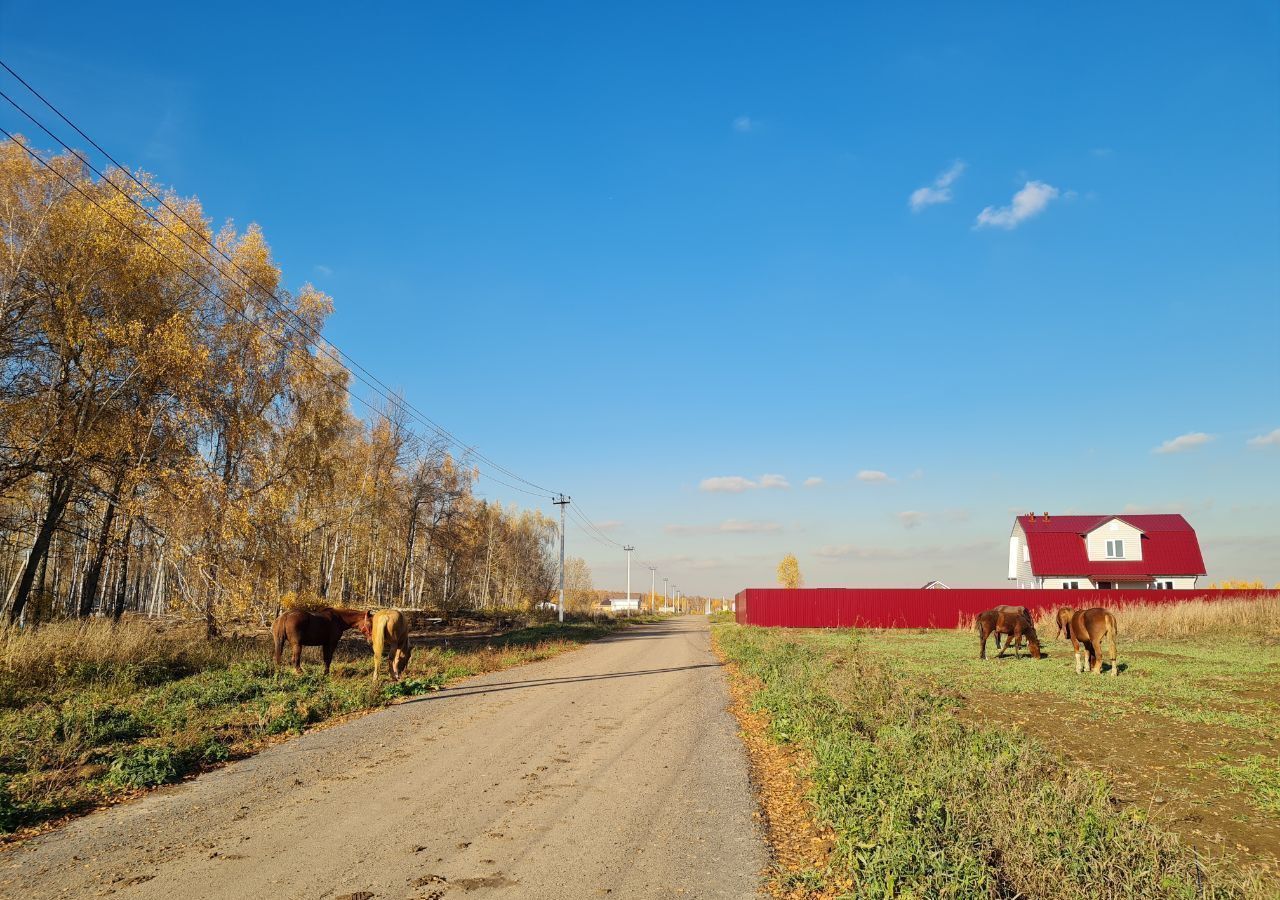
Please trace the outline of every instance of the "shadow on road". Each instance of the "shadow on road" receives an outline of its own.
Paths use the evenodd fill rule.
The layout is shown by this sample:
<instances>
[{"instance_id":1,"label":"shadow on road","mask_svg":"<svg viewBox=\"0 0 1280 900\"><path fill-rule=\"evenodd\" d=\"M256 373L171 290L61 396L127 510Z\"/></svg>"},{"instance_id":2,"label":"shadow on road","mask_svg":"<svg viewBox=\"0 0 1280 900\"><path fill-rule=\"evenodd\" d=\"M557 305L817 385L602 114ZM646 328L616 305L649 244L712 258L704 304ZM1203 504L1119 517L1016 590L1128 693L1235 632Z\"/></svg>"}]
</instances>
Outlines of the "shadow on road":
<instances>
[{"instance_id":1,"label":"shadow on road","mask_svg":"<svg viewBox=\"0 0 1280 900\"><path fill-rule=\"evenodd\" d=\"M609 673L509 682L501 682L481 685L461 686L454 688L444 688L434 693L417 697L404 701L401 705L406 705L489 693L602 680L658 675L700 669L721 667L720 662L675 667L615 673Z\"/></svg>"}]
</instances>

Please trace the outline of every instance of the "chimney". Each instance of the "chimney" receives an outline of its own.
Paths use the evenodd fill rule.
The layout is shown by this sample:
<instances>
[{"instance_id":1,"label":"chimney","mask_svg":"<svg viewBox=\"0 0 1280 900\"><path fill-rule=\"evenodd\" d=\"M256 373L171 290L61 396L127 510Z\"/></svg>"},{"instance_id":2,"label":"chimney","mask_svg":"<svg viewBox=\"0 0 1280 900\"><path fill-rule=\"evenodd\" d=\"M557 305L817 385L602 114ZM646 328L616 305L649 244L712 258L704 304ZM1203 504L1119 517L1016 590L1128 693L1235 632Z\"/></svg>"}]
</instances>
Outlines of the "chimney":
<instances>
[{"instance_id":1,"label":"chimney","mask_svg":"<svg viewBox=\"0 0 1280 900\"><path fill-rule=\"evenodd\" d=\"M1047 524L1050 520L1050 516L1049 514L1046 510L1043 514L1043 521Z\"/></svg>"}]
</instances>

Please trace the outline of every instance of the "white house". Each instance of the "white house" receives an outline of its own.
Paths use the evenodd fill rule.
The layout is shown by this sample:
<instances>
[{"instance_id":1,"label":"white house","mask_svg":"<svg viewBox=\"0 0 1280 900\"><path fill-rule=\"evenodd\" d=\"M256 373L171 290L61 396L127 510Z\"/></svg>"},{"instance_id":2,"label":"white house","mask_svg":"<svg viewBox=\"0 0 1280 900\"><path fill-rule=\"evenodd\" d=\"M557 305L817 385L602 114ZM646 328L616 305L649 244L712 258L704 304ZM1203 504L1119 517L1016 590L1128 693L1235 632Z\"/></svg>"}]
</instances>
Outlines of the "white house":
<instances>
[{"instance_id":1,"label":"white house","mask_svg":"<svg viewBox=\"0 0 1280 900\"><path fill-rule=\"evenodd\" d=\"M1180 514L1052 516L1046 513L1039 517L1032 514L1016 517L1010 537L1008 578L1022 588L1126 589L1194 589L1197 579L1206 572L1195 531Z\"/></svg>"}]
</instances>

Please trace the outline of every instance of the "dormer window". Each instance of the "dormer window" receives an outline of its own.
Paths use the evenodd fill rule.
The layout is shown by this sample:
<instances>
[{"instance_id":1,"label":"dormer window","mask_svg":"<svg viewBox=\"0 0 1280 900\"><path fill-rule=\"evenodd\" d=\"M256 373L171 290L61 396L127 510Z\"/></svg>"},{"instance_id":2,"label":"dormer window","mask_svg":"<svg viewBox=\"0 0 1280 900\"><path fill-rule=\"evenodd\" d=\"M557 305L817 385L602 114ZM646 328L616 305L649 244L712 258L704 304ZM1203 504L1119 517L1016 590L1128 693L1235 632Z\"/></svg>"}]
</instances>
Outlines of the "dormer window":
<instances>
[{"instance_id":1,"label":"dormer window","mask_svg":"<svg viewBox=\"0 0 1280 900\"><path fill-rule=\"evenodd\" d=\"M1122 539L1106 540L1106 557L1109 559L1124 559L1124 542Z\"/></svg>"}]
</instances>

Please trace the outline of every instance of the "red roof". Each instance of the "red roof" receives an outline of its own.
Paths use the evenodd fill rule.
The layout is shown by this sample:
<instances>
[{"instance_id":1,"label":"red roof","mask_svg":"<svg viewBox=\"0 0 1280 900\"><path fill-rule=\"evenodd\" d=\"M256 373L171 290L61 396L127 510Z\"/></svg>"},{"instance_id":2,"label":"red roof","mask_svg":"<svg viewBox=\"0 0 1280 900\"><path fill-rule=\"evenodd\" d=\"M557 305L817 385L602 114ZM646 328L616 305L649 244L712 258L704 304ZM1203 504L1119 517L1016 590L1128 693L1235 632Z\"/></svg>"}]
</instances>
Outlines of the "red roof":
<instances>
[{"instance_id":1,"label":"red roof","mask_svg":"<svg viewBox=\"0 0 1280 900\"><path fill-rule=\"evenodd\" d=\"M1075 575L1093 578L1148 578L1165 575L1203 575L1206 571L1195 532L1181 514L1150 514L1152 515L1051 516L1046 523L1043 517L1021 516L1017 519L1027 537L1033 574L1038 576ZM1085 535L1111 519L1120 519L1142 532L1141 560L1088 560Z\"/></svg>"}]
</instances>

